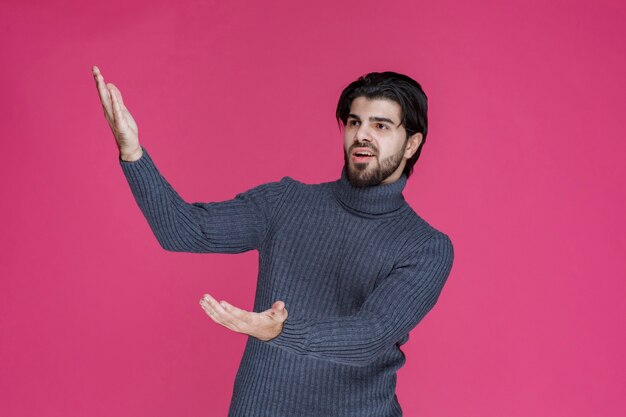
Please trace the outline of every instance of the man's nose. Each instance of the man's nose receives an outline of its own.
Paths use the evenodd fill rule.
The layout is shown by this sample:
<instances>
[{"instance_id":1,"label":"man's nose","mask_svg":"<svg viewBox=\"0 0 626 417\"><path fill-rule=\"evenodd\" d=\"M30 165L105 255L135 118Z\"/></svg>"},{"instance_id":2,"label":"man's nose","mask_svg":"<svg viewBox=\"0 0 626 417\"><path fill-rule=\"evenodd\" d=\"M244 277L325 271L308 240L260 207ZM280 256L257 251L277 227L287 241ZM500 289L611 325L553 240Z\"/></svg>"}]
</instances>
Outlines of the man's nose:
<instances>
[{"instance_id":1,"label":"man's nose","mask_svg":"<svg viewBox=\"0 0 626 417\"><path fill-rule=\"evenodd\" d=\"M361 124L355 134L354 138L356 142L360 142L365 141L371 142L371 138L369 129L368 128L365 124Z\"/></svg>"}]
</instances>

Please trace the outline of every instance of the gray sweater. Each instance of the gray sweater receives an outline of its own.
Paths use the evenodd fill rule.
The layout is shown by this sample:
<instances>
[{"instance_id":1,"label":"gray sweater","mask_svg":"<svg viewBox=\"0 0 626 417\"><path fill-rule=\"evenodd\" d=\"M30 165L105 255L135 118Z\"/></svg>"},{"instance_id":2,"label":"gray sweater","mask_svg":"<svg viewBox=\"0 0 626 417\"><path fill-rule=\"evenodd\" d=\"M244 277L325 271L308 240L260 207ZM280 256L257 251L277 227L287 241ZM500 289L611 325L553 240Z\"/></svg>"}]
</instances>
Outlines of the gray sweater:
<instances>
[{"instance_id":1,"label":"gray sweater","mask_svg":"<svg viewBox=\"0 0 626 417\"><path fill-rule=\"evenodd\" d=\"M450 237L431 226L414 212L401 194L406 184L406 175L393 183L361 188L353 187L347 180L344 167L339 180L318 184L305 184L286 176L279 181L262 184L222 202L186 203L160 173L144 146L142 158L133 162L119 161L139 206L161 246L168 251L203 253L237 253L258 249L259 266L254 311L260 312L270 308L274 301L283 300L289 313L281 335L267 342L249 336L234 384L229 417L381 417L402 416L402 411L395 393L396 372L406 361L400 346L408 340L409 333L435 304L452 267L454 253Z\"/></svg>"}]
</instances>

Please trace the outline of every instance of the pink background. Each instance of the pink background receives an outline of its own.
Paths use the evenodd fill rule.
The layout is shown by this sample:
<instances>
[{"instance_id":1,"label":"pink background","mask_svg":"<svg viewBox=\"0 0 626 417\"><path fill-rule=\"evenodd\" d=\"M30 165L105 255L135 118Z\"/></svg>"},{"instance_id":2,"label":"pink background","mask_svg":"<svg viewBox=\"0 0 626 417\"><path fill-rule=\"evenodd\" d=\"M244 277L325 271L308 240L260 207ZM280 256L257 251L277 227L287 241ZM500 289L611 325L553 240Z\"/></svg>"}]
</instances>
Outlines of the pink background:
<instances>
[{"instance_id":1,"label":"pink background","mask_svg":"<svg viewBox=\"0 0 626 417\"><path fill-rule=\"evenodd\" d=\"M337 97L348 83L365 72L387 70L407 73L421 82L429 97L429 134L422 156L404 192L408 202L429 223L450 235L455 245L455 266L437 305L412 333L404 349L408 360L398 377L398 396L406 416L626 416L625 315L625 139L626 9L622 1L528 1L434 2L327 1L308 4L292 1L149 1L136 2L4 1L0 7L1 158L0 345L0 414L4 416L225 416L246 337L211 322L197 303L204 292L251 310L255 288L257 253L212 256L162 251L137 206L120 169L114 141L102 113L91 73L94 64L120 89L139 126L140 139L164 175L187 201L219 201L259 184L286 176L311 183L337 179L342 165L342 139L333 118Z\"/></svg>"}]
</instances>

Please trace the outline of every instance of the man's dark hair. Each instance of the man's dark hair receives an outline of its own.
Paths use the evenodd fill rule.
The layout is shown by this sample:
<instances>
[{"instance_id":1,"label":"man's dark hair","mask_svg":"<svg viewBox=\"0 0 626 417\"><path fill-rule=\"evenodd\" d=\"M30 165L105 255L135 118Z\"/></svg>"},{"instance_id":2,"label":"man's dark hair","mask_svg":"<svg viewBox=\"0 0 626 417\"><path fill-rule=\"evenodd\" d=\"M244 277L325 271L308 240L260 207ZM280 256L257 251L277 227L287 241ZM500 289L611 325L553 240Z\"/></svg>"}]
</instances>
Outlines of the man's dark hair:
<instances>
[{"instance_id":1,"label":"man's dark hair","mask_svg":"<svg viewBox=\"0 0 626 417\"><path fill-rule=\"evenodd\" d=\"M360 77L345 88L340 96L336 111L336 117L339 125L345 127L352 102L355 98L363 96L369 99L386 99L391 100L399 104L401 108L401 124L405 128L407 135L405 140L416 133L422 133L423 138L416 152L407 162L403 172L408 178L413 171L413 167L419 157L427 135L427 97L419 83L405 75L393 72L373 72Z\"/></svg>"}]
</instances>

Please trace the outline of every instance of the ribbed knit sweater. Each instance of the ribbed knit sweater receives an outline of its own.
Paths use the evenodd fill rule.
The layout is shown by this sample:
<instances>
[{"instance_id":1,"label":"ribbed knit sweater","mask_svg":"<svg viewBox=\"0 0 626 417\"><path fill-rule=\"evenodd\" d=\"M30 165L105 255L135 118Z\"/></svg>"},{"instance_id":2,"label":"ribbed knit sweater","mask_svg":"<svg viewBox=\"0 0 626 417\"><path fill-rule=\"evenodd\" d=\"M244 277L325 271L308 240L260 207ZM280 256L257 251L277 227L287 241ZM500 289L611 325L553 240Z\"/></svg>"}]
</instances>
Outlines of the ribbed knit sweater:
<instances>
[{"instance_id":1,"label":"ribbed knit sweater","mask_svg":"<svg viewBox=\"0 0 626 417\"><path fill-rule=\"evenodd\" d=\"M409 333L435 304L453 265L453 246L448 236L432 227L407 204L402 194L407 179L405 175L393 183L366 187L353 187L347 179L344 166L339 180L317 184L306 184L285 176L279 181L262 184L222 202L186 203L158 171L146 148L142 146L143 156L134 162L120 161L121 167L139 206L161 246L168 251L203 253L238 253L256 249L259 254L258 278L254 304L254 312L267 311L276 300L284 300L289 315L279 336L267 342L248 336L234 386L228 417L381 417L402 416L402 411L395 393L397 371L406 361L400 346L408 340Z\"/></svg>"}]
</instances>

